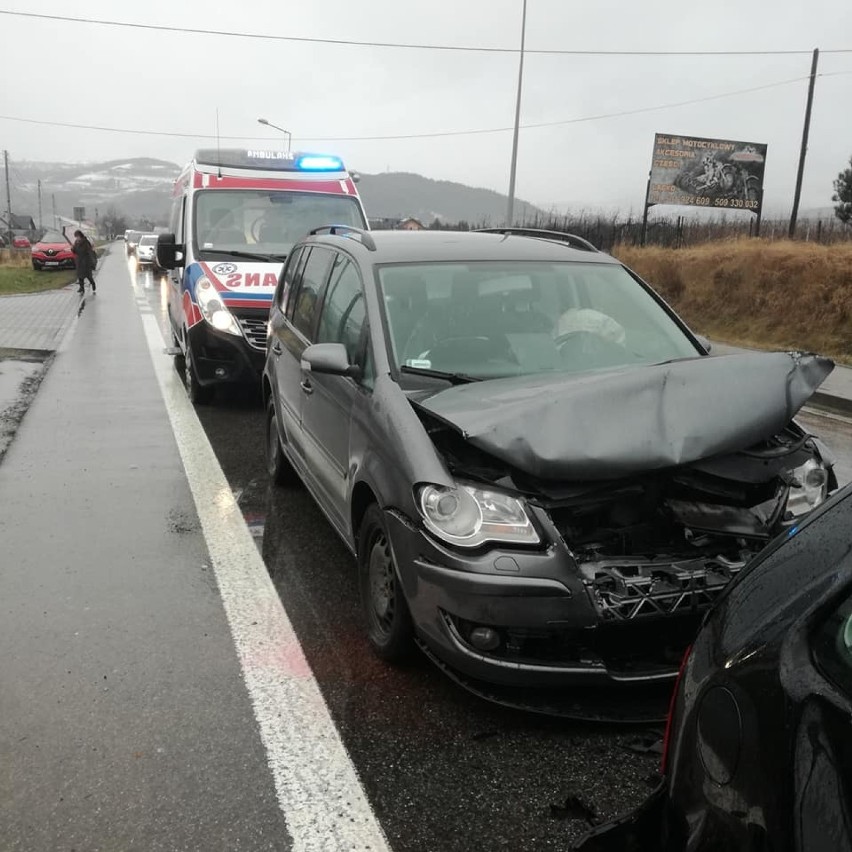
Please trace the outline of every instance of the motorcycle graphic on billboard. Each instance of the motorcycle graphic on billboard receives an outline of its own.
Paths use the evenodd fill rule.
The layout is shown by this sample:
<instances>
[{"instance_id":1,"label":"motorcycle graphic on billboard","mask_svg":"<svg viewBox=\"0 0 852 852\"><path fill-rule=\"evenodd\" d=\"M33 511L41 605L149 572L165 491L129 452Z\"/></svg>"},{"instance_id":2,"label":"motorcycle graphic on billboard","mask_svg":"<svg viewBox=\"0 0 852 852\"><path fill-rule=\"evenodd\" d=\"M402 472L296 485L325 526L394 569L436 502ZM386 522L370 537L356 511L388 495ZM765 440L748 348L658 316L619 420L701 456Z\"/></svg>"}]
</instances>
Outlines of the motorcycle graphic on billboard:
<instances>
[{"instance_id":1,"label":"motorcycle graphic on billboard","mask_svg":"<svg viewBox=\"0 0 852 852\"><path fill-rule=\"evenodd\" d=\"M734 141L681 136L668 134L656 134L646 205L688 205L697 207L744 210L760 216L763 194L763 183L767 145Z\"/></svg>"}]
</instances>

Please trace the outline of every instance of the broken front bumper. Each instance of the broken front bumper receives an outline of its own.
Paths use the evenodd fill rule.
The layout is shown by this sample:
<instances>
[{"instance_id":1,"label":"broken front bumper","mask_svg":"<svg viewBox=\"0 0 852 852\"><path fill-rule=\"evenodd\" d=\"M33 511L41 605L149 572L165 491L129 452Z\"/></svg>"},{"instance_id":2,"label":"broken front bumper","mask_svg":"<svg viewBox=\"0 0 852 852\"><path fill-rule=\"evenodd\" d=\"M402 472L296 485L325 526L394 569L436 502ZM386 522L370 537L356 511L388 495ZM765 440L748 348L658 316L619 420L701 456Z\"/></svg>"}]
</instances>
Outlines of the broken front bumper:
<instances>
[{"instance_id":1,"label":"broken front bumper","mask_svg":"<svg viewBox=\"0 0 852 852\"><path fill-rule=\"evenodd\" d=\"M610 565L591 572L578 565L561 539L544 550L496 549L466 553L445 548L400 514L387 512L386 519L403 588L419 638L433 657L462 677L507 687L560 688L571 685L669 684L675 676L683 650L693 637L701 615L741 565L714 564L704 559Z\"/></svg>"}]
</instances>

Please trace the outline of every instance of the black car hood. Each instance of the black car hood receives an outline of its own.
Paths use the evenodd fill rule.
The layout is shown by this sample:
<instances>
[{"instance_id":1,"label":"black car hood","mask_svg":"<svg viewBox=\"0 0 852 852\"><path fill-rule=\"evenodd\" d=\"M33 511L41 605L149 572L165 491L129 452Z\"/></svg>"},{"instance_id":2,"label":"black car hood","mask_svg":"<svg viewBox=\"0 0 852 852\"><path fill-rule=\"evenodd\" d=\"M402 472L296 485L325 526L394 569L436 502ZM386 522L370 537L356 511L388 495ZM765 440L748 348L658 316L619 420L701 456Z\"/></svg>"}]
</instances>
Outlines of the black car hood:
<instances>
[{"instance_id":1,"label":"black car hood","mask_svg":"<svg viewBox=\"0 0 852 852\"><path fill-rule=\"evenodd\" d=\"M469 443L520 470L542 479L604 480L684 464L749 447L780 432L832 371L833 361L816 355L799 353L746 353L693 359L591 374L508 378L458 385L412 402L458 431Z\"/></svg>"}]
</instances>

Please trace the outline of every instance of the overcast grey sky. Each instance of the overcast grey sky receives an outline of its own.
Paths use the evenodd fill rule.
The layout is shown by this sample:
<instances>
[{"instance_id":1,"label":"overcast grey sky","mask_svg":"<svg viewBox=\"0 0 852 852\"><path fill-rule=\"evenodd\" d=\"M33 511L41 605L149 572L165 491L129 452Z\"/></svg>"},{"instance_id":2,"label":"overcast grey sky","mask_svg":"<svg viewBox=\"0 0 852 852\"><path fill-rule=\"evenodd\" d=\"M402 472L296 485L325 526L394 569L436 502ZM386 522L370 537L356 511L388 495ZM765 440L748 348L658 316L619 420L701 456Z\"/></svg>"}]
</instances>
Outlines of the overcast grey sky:
<instances>
[{"instance_id":1,"label":"overcast grey sky","mask_svg":"<svg viewBox=\"0 0 852 852\"><path fill-rule=\"evenodd\" d=\"M293 131L295 148L340 153L351 168L365 172L406 171L507 191L512 132L406 140L325 141L325 137L424 133L512 126L518 55L305 44L158 32L0 16L0 47L4 80L0 88L0 115L185 133L213 134L218 106L221 135L254 137L276 148L279 136L255 123L260 115ZM517 196L543 206L641 208L655 131L717 137L769 144L765 182L767 212L790 210L807 87L802 80L762 91L649 113L520 131ZM718 0L712 3L677 3L670 0L528 0L527 49L759 50L852 48L852 3L847 0ZM199 0L148 0L141 2L42 0L0 0L0 9L236 31L361 40L518 47L522 0L360 0L203 2ZM672 103L808 76L811 56L650 57L548 56L527 55L521 123L553 122ZM77 161L151 155L182 164L203 141L46 127L0 119L0 144L17 160ZM852 155L852 54L821 54L802 207L829 206L832 180Z\"/></svg>"}]
</instances>

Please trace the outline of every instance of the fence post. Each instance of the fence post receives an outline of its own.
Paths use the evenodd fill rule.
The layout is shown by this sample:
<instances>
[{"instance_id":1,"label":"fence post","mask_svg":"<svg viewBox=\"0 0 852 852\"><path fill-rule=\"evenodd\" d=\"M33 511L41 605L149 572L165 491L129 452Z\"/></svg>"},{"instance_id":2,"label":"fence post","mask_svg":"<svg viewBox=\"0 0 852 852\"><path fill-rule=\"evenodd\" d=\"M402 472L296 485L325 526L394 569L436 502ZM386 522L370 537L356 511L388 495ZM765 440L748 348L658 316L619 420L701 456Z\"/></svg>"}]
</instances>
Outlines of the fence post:
<instances>
[{"instance_id":1,"label":"fence post","mask_svg":"<svg viewBox=\"0 0 852 852\"><path fill-rule=\"evenodd\" d=\"M650 193L651 177L651 171L649 171L648 179L646 187L646 193L643 208L643 216L640 240L640 246L644 247L646 242L647 224L649 206L648 201Z\"/></svg>"}]
</instances>

